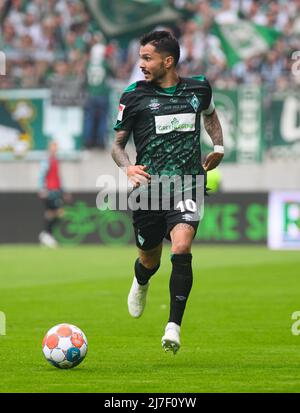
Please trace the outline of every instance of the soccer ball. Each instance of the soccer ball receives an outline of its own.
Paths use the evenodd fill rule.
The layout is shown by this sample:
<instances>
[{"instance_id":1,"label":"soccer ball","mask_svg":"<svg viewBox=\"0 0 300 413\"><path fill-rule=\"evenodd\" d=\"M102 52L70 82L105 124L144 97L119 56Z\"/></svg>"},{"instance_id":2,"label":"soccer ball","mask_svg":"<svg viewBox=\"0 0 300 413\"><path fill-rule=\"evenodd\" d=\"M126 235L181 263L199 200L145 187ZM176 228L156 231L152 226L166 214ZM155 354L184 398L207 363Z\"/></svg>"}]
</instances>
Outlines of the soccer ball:
<instances>
[{"instance_id":1,"label":"soccer ball","mask_svg":"<svg viewBox=\"0 0 300 413\"><path fill-rule=\"evenodd\" d=\"M73 368L82 362L86 355L88 344L85 334L77 327L70 324L64 323L55 326L50 329L45 336L42 343L44 356L48 361L56 367L63 369Z\"/></svg>"}]
</instances>

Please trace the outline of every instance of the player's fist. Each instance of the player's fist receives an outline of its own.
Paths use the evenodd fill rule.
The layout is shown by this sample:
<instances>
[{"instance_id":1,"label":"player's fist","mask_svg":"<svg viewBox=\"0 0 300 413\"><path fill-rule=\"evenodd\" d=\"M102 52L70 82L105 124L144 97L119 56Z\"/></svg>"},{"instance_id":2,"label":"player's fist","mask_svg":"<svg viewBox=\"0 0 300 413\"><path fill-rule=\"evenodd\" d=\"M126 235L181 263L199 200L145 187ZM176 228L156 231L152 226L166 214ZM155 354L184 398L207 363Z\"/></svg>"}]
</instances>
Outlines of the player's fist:
<instances>
[{"instance_id":1,"label":"player's fist","mask_svg":"<svg viewBox=\"0 0 300 413\"><path fill-rule=\"evenodd\" d=\"M147 166L141 165L131 165L126 168L126 172L128 179L135 189L141 185L145 185L148 184L151 178L150 174L146 173Z\"/></svg>"},{"instance_id":2,"label":"player's fist","mask_svg":"<svg viewBox=\"0 0 300 413\"><path fill-rule=\"evenodd\" d=\"M215 168L219 165L222 160L224 155L223 153L216 152L212 152L208 154L203 165L204 170L207 171L211 170Z\"/></svg>"}]
</instances>

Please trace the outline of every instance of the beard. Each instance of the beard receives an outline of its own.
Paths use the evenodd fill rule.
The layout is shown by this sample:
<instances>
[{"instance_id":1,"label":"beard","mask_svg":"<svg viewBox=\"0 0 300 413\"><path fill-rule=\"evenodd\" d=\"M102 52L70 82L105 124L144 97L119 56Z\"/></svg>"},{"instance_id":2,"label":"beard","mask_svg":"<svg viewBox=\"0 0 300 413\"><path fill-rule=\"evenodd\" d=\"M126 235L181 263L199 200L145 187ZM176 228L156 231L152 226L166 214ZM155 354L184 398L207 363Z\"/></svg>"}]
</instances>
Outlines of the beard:
<instances>
[{"instance_id":1,"label":"beard","mask_svg":"<svg viewBox=\"0 0 300 413\"><path fill-rule=\"evenodd\" d=\"M163 63L162 63L159 68L154 70L151 72L147 72L148 77L150 74L150 78L149 79L145 78L146 81L156 83L154 84L159 84L164 77L165 77L167 72L164 67Z\"/></svg>"}]
</instances>

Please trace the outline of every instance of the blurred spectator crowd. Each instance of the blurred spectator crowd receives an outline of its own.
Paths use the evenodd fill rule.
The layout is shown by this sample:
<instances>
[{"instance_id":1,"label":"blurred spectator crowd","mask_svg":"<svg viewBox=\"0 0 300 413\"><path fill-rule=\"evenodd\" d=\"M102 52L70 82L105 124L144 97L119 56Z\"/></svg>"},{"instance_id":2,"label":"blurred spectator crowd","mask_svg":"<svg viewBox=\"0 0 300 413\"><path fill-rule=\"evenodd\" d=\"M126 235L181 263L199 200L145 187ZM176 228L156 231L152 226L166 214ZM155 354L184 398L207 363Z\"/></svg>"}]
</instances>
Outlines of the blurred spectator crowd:
<instances>
[{"instance_id":1,"label":"blurred spectator crowd","mask_svg":"<svg viewBox=\"0 0 300 413\"><path fill-rule=\"evenodd\" d=\"M184 74L193 73L205 73L215 88L231 88L241 83L248 83L263 84L277 90L282 90L300 84L300 77L291 76L291 67L294 62L291 57L294 51L300 50L300 0L287 1L283 0L271 1L240 0L206 1L199 0L189 4L184 0L173 0L179 5L188 7L194 12L194 17L179 25L181 49L182 51L181 70ZM214 21L220 24L236 23L240 18L252 23L274 29L282 34L277 41L265 52L248 58L229 68L223 51L221 47L219 38L212 34L211 28Z\"/></svg>"},{"instance_id":2,"label":"blurred spectator crowd","mask_svg":"<svg viewBox=\"0 0 300 413\"><path fill-rule=\"evenodd\" d=\"M289 86L293 87L297 79L291 75L291 55L293 51L300 50L300 0L280 1L228 0L220 1L192 0L171 0L176 9L188 11L188 18L179 20L172 29L180 41L181 47L180 74L187 75L205 73L215 87L230 88L240 83L264 83L272 87L283 89ZM79 0L0 0L1 31L0 50L5 51L7 62L7 76L1 78L0 88L25 87L45 87L52 75L85 77L90 52L93 45L105 42L104 37L83 2ZM274 28L283 34L267 53L254 56L236 64L233 68L229 68L219 40L211 31L213 21L220 23L235 23L239 17L255 23ZM130 79L137 60L138 39L131 41L125 49L115 40L105 43L106 48L104 58L108 60L111 77L126 81Z\"/></svg>"},{"instance_id":3,"label":"blurred spectator crowd","mask_svg":"<svg viewBox=\"0 0 300 413\"><path fill-rule=\"evenodd\" d=\"M125 45L116 39L107 40L83 1L77 0L0 0L0 49L6 55L6 76L0 76L0 89L51 87L60 99L59 92L68 89L63 87L64 80L72 79L78 82L78 88L84 90L84 138L86 147L98 146L103 149L106 145L107 127L106 123L109 104L109 85L118 81L128 84L142 78L138 65L139 38L135 38ZM292 53L300 50L300 0L283 1L225 0L165 0L179 11L182 17L171 27L157 27L171 30L179 40L181 48L181 56L179 64L179 73L183 76L205 74L214 88L227 89L233 88L239 84L252 84L263 85L273 90L295 89L300 86L300 76L292 76ZM264 52L244 59L230 67L220 41L212 29L214 24L237 23L240 19L277 30L282 34L273 45ZM69 89L76 89L71 82ZM97 134L96 144L92 137ZM101 112L100 124L97 120Z\"/></svg>"}]
</instances>

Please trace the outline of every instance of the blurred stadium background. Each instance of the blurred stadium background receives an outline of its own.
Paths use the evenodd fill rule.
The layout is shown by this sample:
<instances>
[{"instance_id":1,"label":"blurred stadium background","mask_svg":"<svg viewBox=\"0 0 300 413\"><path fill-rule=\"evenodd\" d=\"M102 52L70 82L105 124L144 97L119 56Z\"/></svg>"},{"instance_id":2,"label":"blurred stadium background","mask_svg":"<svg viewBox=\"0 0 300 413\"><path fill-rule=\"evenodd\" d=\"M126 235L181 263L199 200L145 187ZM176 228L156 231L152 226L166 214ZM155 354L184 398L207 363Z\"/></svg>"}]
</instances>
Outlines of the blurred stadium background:
<instances>
[{"instance_id":1,"label":"blurred stadium background","mask_svg":"<svg viewBox=\"0 0 300 413\"><path fill-rule=\"evenodd\" d=\"M207 219L208 227L199 234L203 241L267 243L267 204L269 191L280 190L299 191L300 165L300 103L299 99L300 79L295 52L300 50L300 1L271 1L233 0L219 1L179 0L116 0L112 1L98 0L1 0L0 5L1 33L0 50L5 54L7 74L0 76L0 165L1 217L8 217L3 224L0 242L36 242L39 226L39 202L36 196L39 165L50 139L55 139L59 145L64 187L74 193L73 204L89 217L93 216L97 177L102 174L118 175L109 153L120 94L127 85L142 77L137 65L138 38L144 31L162 27L169 28L179 38L182 52L179 69L183 76L205 74L211 82L225 137L225 160L219 169L220 177L219 194L207 202L222 205L214 207L219 220L219 232L216 227L209 228L213 221ZM210 140L203 131L202 148L204 156L210 149ZM92 230L81 241L100 242ZM220 227L223 221L225 226L235 226L227 237ZM129 152L134 160L134 149L129 143ZM106 233L108 242L115 238ZM24 219L28 226L24 231ZM294 236L299 237L294 227Z\"/></svg>"},{"instance_id":2,"label":"blurred stadium background","mask_svg":"<svg viewBox=\"0 0 300 413\"><path fill-rule=\"evenodd\" d=\"M7 314L6 360L1 362L8 372L0 390L13 391L156 391L298 391L299 374L298 346L290 332L292 311L299 310L299 253L295 251L267 251L267 245L273 248L300 249L300 66L300 1L202 0L0 0L0 222L1 286L11 292L3 295L0 309ZM97 178L103 174L118 177L118 171L110 155L119 97L124 88L141 77L137 65L138 39L143 32L157 28L169 28L179 38L181 49L179 72L184 76L203 74L211 81L225 139L225 158L211 184L217 190L207 198L204 218L195 241L209 246L195 247L195 272L199 271L201 286L195 288L185 323L190 340L178 363L182 377L177 377L169 361L164 361L156 352L163 324L155 324L151 316L159 320L167 307L169 269L167 256L162 270L165 274L164 292L153 284L155 309L146 314L140 332L126 314L126 297L135 250L130 218L126 211L100 211L96 208ZM33 345L33 337L41 337L51 326L65 321L79 325L91 340L93 351L87 363L87 374L75 384L50 374L41 380L40 342ZM59 244L77 245L48 252L38 246L38 236L43 224L43 206L37 195L40 163L52 138L58 142L64 188L73 194L72 202L65 207L65 215L54 231ZM20 354L18 331L24 331L23 345L32 349L20 355L22 366L15 378L9 373L14 352ZM141 349L139 334L150 335L156 343L145 343L147 355L135 352L132 345ZM211 148L210 141L204 130L201 137L203 157ZM109 320L104 317L92 319L89 314L110 314ZM200 316L201 334L192 326ZM129 142L128 149L133 161L135 154L133 145ZM120 347L117 353L113 352L116 341ZM160 379L171 373L166 383ZM149 381L144 382L144 371Z\"/></svg>"}]
</instances>

